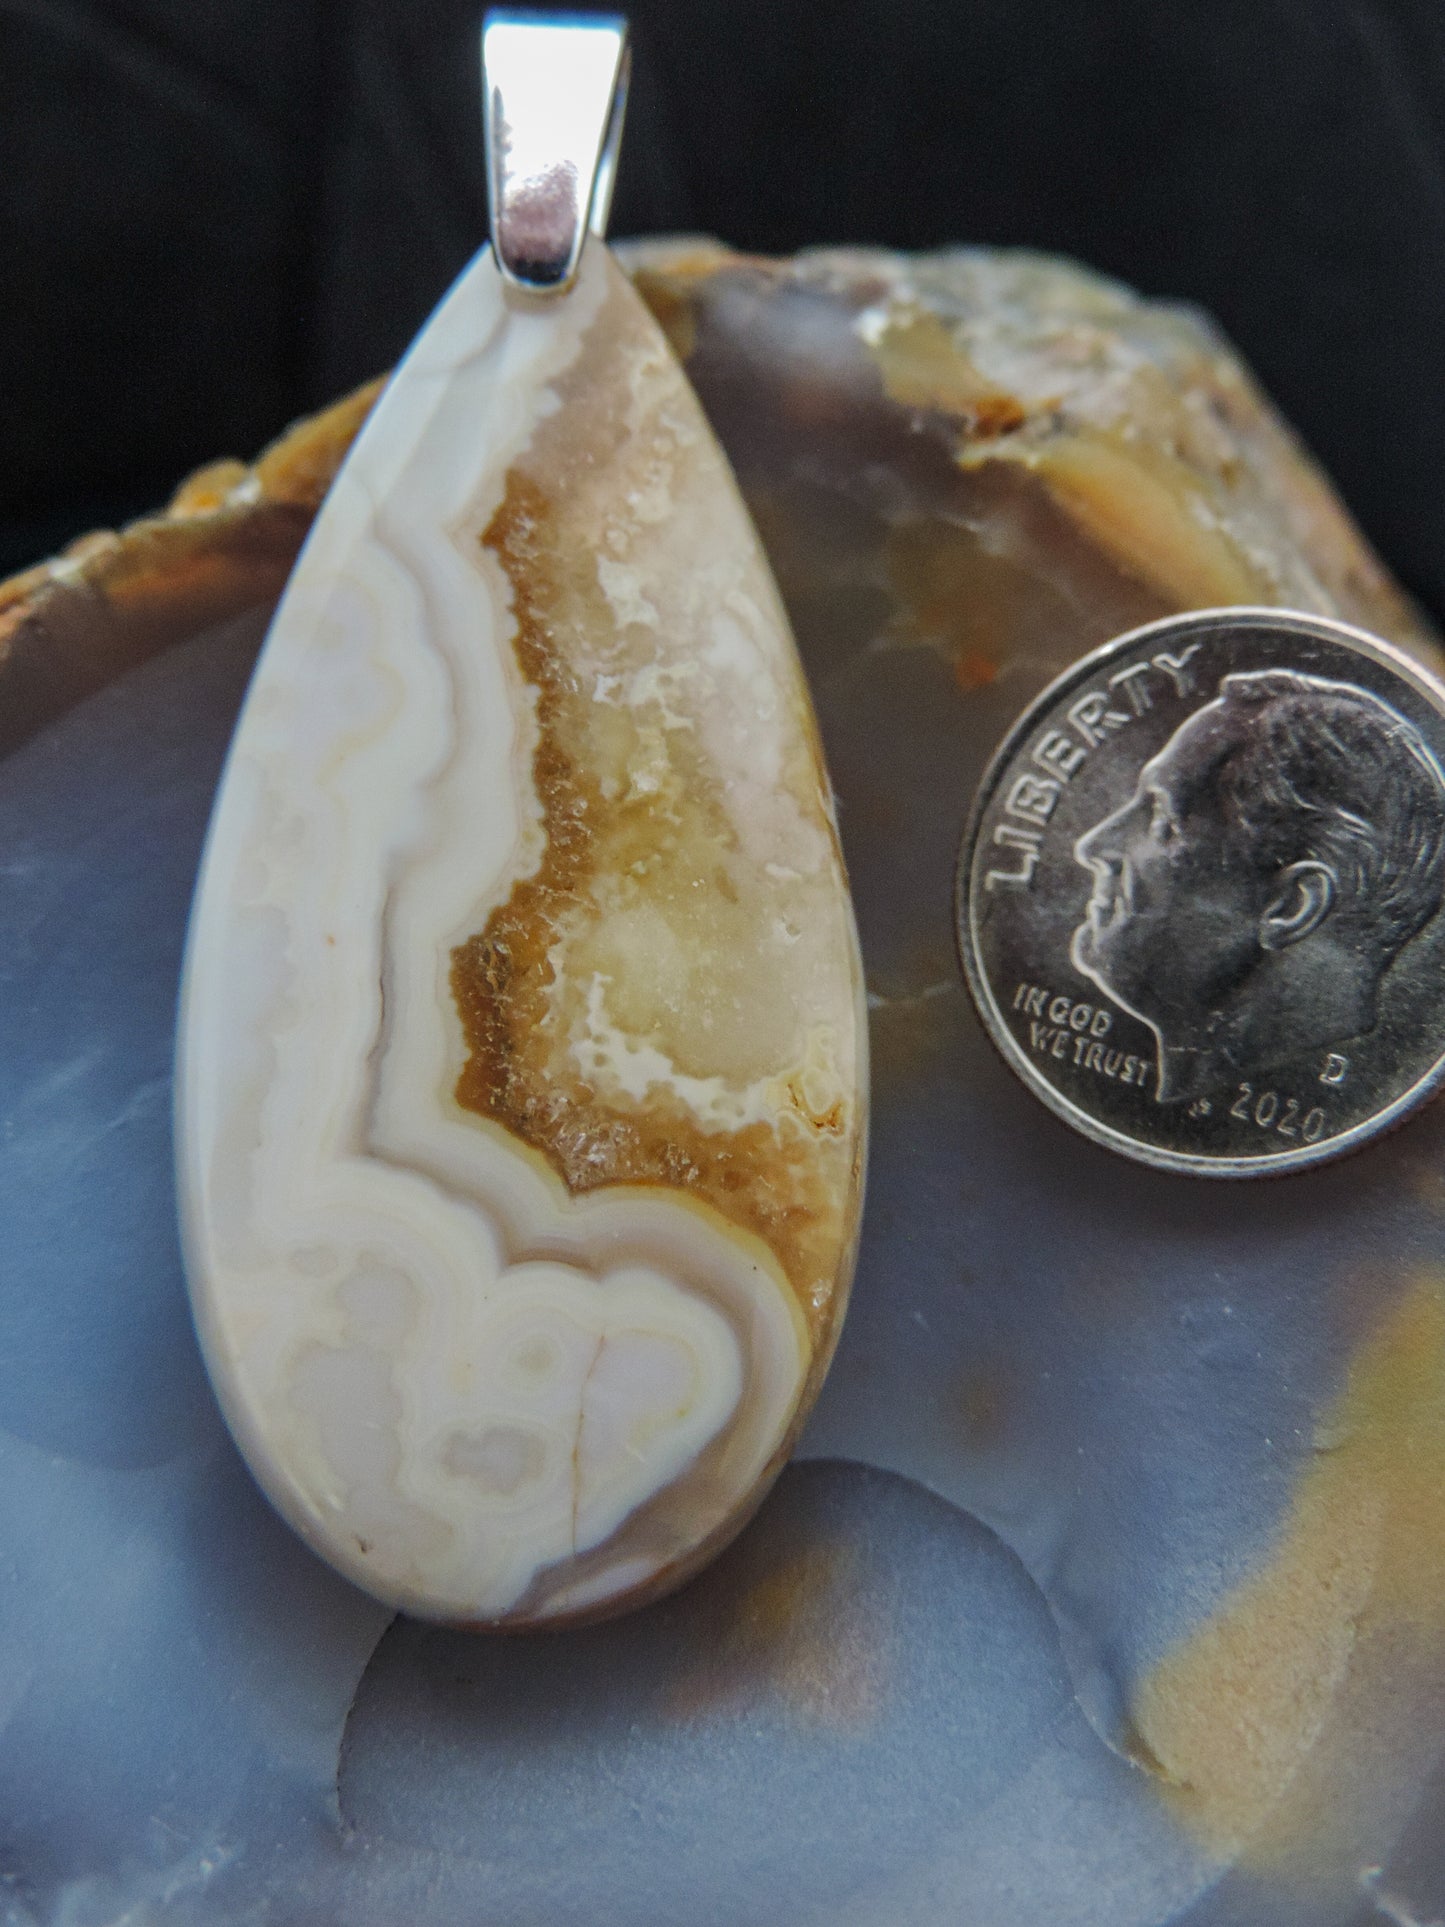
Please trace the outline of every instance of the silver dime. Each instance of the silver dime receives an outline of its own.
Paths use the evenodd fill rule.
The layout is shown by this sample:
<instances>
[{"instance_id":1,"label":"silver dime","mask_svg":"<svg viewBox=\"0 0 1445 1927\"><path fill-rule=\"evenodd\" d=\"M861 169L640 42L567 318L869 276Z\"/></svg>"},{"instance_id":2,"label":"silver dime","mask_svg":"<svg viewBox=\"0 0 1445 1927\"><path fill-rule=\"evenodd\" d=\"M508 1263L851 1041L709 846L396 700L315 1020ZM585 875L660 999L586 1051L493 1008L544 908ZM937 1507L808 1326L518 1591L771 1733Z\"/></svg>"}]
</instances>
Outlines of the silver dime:
<instances>
[{"instance_id":1,"label":"silver dime","mask_svg":"<svg viewBox=\"0 0 1445 1927\"><path fill-rule=\"evenodd\" d=\"M966 830L958 867L957 928L965 974L987 1030L1008 1062L1047 1106L1091 1138L1147 1163L1200 1175L1262 1176L1316 1163L1361 1145L1432 1094L1445 1078L1445 688L1397 649L1352 627L1312 615L1267 609L1221 609L1172 618L1129 633L1080 661L1028 708L990 765Z\"/></svg>"}]
</instances>

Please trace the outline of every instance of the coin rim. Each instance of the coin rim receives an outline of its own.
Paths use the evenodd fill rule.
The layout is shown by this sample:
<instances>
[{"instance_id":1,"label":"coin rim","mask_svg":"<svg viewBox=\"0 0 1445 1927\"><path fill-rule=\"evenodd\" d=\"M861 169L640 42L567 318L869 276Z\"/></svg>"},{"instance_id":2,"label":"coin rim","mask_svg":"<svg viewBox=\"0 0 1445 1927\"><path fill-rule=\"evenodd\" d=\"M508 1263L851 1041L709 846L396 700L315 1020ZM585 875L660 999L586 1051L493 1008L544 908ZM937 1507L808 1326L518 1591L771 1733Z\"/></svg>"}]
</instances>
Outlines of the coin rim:
<instances>
[{"instance_id":1,"label":"coin rim","mask_svg":"<svg viewBox=\"0 0 1445 1927\"><path fill-rule=\"evenodd\" d=\"M1433 707L1445 729L1445 682L1390 642L1342 620L1309 612L1251 604L1187 611L1138 626L1089 651L1051 681L1017 717L990 758L977 787L960 842L953 891L954 938L962 972L984 1032L1007 1066L1039 1101L1081 1135L1136 1162L1177 1174L1226 1178L1275 1177L1315 1167L1356 1151L1399 1125L1445 1084L1445 1046L1427 1071L1385 1108L1323 1144L1249 1158L1217 1158L1142 1144L1124 1132L1093 1117L1040 1076L1005 1023L979 957L969 881L982 820L1018 744L1070 686L1147 639L1166 634L1177 637L1200 627L1280 628L1345 643L1400 675Z\"/></svg>"}]
</instances>

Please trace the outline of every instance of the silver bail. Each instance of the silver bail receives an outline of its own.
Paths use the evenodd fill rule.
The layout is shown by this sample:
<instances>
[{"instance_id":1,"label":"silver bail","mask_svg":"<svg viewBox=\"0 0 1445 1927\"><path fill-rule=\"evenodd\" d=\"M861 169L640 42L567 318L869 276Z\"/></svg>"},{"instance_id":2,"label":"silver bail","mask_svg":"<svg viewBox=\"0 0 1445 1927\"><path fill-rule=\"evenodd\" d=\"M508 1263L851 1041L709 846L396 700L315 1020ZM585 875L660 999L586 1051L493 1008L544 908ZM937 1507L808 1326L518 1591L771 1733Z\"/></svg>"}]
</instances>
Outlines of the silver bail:
<instances>
[{"instance_id":1,"label":"silver bail","mask_svg":"<svg viewBox=\"0 0 1445 1927\"><path fill-rule=\"evenodd\" d=\"M487 13L482 30L482 71L489 213L493 249L503 278L510 286L538 297L564 294L574 283L588 231L602 237L609 216L630 71L627 21L619 16L535 13L500 10Z\"/></svg>"}]
</instances>

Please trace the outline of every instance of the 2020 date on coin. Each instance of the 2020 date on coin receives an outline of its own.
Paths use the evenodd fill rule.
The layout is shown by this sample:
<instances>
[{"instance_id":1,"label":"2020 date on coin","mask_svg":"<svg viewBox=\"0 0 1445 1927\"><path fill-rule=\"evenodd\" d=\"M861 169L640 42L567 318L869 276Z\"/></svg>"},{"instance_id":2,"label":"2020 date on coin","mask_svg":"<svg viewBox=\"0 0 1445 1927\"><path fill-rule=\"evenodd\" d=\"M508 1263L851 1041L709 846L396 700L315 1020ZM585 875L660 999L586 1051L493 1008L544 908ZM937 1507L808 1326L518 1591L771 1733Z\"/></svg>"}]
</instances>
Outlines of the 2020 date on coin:
<instances>
[{"instance_id":1,"label":"2020 date on coin","mask_svg":"<svg viewBox=\"0 0 1445 1927\"><path fill-rule=\"evenodd\" d=\"M1316 1163L1358 1147L1435 1092L1445 1073L1445 686L1384 641L1333 620L1291 611L1233 608L1176 616L1124 635L1083 659L1039 696L1014 727L985 774L960 850L955 917L964 972L985 1026L1004 1058L1043 1102L1088 1137L1148 1164L1199 1175L1262 1176Z\"/></svg>"}]
</instances>

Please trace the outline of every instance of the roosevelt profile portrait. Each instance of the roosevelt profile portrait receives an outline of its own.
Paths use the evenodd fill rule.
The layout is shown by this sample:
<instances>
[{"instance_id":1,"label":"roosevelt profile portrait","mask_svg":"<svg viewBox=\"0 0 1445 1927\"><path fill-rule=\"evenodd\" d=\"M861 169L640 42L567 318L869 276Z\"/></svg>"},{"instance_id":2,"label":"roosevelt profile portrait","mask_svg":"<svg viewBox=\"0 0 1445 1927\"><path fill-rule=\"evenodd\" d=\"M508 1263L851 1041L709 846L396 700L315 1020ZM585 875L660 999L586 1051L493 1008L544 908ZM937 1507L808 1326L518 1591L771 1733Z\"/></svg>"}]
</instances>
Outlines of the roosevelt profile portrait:
<instances>
[{"instance_id":1,"label":"roosevelt profile portrait","mask_svg":"<svg viewBox=\"0 0 1445 1927\"><path fill-rule=\"evenodd\" d=\"M1093 892L1070 946L1073 964L1120 1008L1145 1022L1158 1038L1158 1098L1178 1101L1375 1028L1380 985L1401 951L1439 913L1445 888L1445 775L1415 725L1367 689L1281 668L1225 675L1214 699L1191 715L1141 771L1131 799L1077 840L1073 855L1093 874Z\"/></svg>"}]
</instances>

